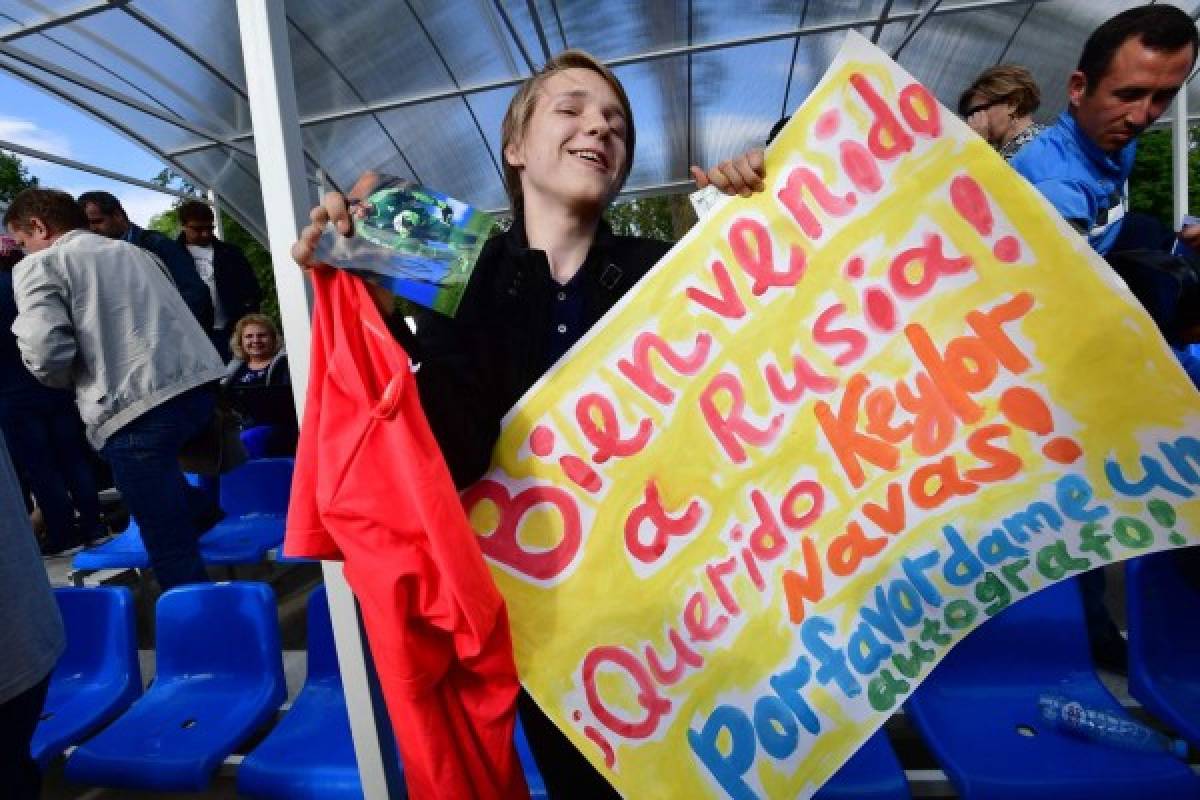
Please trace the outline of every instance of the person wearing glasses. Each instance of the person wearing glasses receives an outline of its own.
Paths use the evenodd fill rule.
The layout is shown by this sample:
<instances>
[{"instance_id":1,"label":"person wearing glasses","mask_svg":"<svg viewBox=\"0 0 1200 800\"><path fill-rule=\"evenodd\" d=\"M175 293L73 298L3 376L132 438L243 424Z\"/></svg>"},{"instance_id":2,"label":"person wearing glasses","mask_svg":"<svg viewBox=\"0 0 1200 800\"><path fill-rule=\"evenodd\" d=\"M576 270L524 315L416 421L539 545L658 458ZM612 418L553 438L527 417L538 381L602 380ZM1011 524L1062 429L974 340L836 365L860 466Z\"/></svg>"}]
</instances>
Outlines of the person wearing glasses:
<instances>
[{"instance_id":1,"label":"person wearing glasses","mask_svg":"<svg viewBox=\"0 0 1200 800\"><path fill-rule=\"evenodd\" d=\"M231 360L230 340L235 323L244 316L259 312L262 299L262 292L252 267L239 247L216 238L213 208L202 202L189 200L181 203L177 210L181 231L177 241L191 254L198 273L208 288L214 308L213 323L207 331L215 347L226 362Z\"/></svg>"},{"instance_id":2,"label":"person wearing glasses","mask_svg":"<svg viewBox=\"0 0 1200 800\"><path fill-rule=\"evenodd\" d=\"M1040 105L1040 91L1029 70L1022 66L1005 64L992 67L982 72L960 97L958 104L959 114L973 130L988 141L1007 161L1044 130L1046 126L1033 122L1033 115Z\"/></svg>"}]
</instances>

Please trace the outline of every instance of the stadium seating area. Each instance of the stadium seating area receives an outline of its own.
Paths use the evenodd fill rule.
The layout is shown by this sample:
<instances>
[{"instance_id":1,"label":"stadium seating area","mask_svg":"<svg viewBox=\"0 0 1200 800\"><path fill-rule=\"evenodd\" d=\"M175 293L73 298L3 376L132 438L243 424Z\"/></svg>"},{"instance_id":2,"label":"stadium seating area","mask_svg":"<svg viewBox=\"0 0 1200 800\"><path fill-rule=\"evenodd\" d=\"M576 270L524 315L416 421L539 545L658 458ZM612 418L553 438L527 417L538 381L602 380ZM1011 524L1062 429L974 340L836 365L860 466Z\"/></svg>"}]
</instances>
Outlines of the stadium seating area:
<instances>
[{"instance_id":1,"label":"stadium seating area","mask_svg":"<svg viewBox=\"0 0 1200 800\"><path fill-rule=\"evenodd\" d=\"M235 773L238 796L254 798L362 798L324 586L307 596L306 677L295 699L287 704L275 591L266 583L245 580L181 587L161 595L155 607L153 677L143 695L133 594L127 587L59 588L56 592L68 631L68 649L53 676L45 712L34 741L34 754L43 766L61 764L65 779L76 785L165 792L206 790L221 770ZM1065 735L1040 721L1037 700L1046 691L1060 692L1117 715L1130 713L1102 684L1090 660L1078 585L1066 580L1005 610L953 650L914 695L898 718L915 731L956 795L965 798L1200 798L1200 778L1187 763L1168 753L1136 752ZM1136 713L1200 747L1200 628L1178 623L1200 616L1200 588L1185 579L1173 552L1130 562L1126 587L1130 646L1130 690L1143 707ZM220 500L229 515L202 539L206 561L215 565L248 565L279 558L292 466L290 459L253 460L220 480ZM878 800L926 796L898 756L888 726L876 733L816 796L820 800ZM135 525L122 536L75 559L77 571L146 565ZM520 728L516 744L535 799L547 794Z\"/></svg>"}]
</instances>

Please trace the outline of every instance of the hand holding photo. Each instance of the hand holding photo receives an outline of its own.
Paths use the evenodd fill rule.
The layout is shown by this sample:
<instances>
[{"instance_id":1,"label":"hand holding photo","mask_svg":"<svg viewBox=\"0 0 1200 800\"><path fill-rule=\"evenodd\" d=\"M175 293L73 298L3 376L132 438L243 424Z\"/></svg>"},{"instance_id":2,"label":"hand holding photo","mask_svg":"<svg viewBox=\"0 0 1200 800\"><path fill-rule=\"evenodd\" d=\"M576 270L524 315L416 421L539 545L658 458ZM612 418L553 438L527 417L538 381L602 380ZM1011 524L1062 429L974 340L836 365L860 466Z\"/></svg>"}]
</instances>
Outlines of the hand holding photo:
<instances>
[{"instance_id":1,"label":"hand holding photo","mask_svg":"<svg viewBox=\"0 0 1200 800\"><path fill-rule=\"evenodd\" d=\"M400 296L449 316L454 316L483 245L493 225L492 216L443 194L415 184L400 181L386 184L353 206L355 233L351 237L339 236L330 224L318 244L316 258L332 266L352 271Z\"/></svg>"}]
</instances>

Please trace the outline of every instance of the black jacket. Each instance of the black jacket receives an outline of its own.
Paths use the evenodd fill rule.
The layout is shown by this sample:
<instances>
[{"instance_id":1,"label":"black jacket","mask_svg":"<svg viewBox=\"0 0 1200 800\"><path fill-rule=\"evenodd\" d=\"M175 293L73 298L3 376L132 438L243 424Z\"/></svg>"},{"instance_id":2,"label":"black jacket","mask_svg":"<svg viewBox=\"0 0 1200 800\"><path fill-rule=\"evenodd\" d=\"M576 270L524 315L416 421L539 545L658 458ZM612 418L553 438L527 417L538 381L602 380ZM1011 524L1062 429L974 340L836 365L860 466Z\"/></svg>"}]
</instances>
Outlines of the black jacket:
<instances>
[{"instance_id":1,"label":"black jacket","mask_svg":"<svg viewBox=\"0 0 1200 800\"><path fill-rule=\"evenodd\" d=\"M486 472L503 416L553 364L547 353L552 309L558 285L552 278L544 251L528 249L522 221L517 219L510 230L487 241L454 319L430 311L419 315L415 342L402 322L391 327L420 366L417 376L423 408L458 486L469 485ZM583 336L672 246L659 241L614 235L604 222L580 271L584 296L583 323L575 338Z\"/></svg>"},{"instance_id":2,"label":"black jacket","mask_svg":"<svg viewBox=\"0 0 1200 800\"><path fill-rule=\"evenodd\" d=\"M226 318L226 328L231 329L242 316L260 311L262 292L252 267L238 246L213 239L213 266L217 295ZM175 241L186 250L187 244L182 232Z\"/></svg>"},{"instance_id":3,"label":"black jacket","mask_svg":"<svg viewBox=\"0 0 1200 800\"><path fill-rule=\"evenodd\" d=\"M130 242L156 255L165 265L178 291L193 314L206 331L211 329L213 321L213 306L208 288L197 272L192 257L186 248L173 241L167 236L157 231L145 229L131 223L127 237Z\"/></svg>"}]
</instances>

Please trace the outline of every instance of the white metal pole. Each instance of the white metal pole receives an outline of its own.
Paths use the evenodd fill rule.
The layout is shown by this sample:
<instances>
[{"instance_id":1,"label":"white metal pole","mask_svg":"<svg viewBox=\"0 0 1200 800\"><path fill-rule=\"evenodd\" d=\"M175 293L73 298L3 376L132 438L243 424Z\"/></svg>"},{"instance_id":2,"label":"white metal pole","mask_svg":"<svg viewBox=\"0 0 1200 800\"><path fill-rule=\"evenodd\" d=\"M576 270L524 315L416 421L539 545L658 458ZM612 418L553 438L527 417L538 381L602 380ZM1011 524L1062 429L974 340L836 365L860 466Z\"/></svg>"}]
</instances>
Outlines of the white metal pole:
<instances>
[{"instance_id":1,"label":"white metal pole","mask_svg":"<svg viewBox=\"0 0 1200 800\"><path fill-rule=\"evenodd\" d=\"M219 240L224 240L224 236L223 225L221 215L221 208L219 196L213 188L207 190L208 200L213 212L214 222L214 236Z\"/></svg>"},{"instance_id":2,"label":"white metal pole","mask_svg":"<svg viewBox=\"0 0 1200 800\"><path fill-rule=\"evenodd\" d=\"M309 367L308 356L311 338L310 310L302 271L291 260L290 249L307 217L310 197L302 152L296 97L283 0L238 0L237 6L245 72L268 235L285 336L289 346L289 365L295 386L307 387ZM386 764L380 733L380 720L386 725L386 714L372 702L365 649L354 600L338 563L322 563L337 650L357 760L366 799L389 798L388 777L396 772ZM302 419L304 392L295 392L297 414ZM394 750L387 760L394 762Z\"/></svg>"},{"instance_id":3,"label":"white metal pole","mask_svg":"<svg viewBox=\"0 0 1200 800\"><path fill-rule=\"evenodd\" d=\"M1189 147L1187 87L1186 83L1177 94L1174 103L1172 130L1173 196L1173 223L1176 231L1182 226L1183 218L1188 212L1188 163Z\"/></svg>"}]
</instances>

